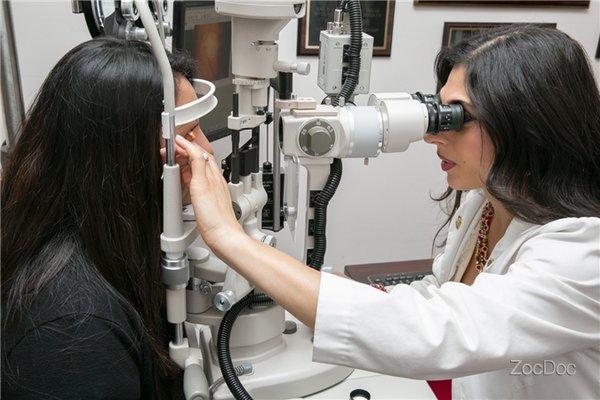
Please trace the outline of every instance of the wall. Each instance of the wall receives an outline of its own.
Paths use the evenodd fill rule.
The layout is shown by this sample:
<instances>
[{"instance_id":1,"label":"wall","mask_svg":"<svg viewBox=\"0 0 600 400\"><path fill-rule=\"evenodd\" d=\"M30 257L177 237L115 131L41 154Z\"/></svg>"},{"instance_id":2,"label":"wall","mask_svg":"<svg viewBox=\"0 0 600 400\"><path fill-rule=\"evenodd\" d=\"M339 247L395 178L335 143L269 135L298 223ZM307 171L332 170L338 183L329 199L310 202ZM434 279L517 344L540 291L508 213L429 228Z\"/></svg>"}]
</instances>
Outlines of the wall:
<instances>
[{"instance_id":1,"label":"wall","mask_svg":"<svg viewBox=\"0 0 600 400\"><path fill-rule=\"evenodd\" d=\"M328 249L326 264L338 269L347 264L425 258L430 256L433 235L443 216L429 196L441 193L445 188L445 177L441 171L434 147L421 142L411 145L410 150L402 154L382 155L365 167L362 160L344 160L344 174L340 188L330 204L328 218ZM600 32L600 1L592 0L589 8L547 7L516 7L414 6L412 1L402 0L396 2L392 56L388 58L375 58L372 66L371 91L433 91L435 86L432 67L436 52L440 49L444 21L467 22L556 22L559 29L565 31L582 44L590 56L596 76L600 76L600 61L593 59ZM72 47L89 38L83 17L70 12L70 2L41 2L19 1L12 4L15 30L25 101L29 104L52 66ZM280 59L309 61L316 72L317 57L296 57L296 41L297 21L292 21L280 34ZM298 77L294 83L297 94L321 99L323 95L316 85L315 72L308 77ZM279 236L281 248L293 254L299 253L288 232L284 231ZM227 139L214 144L222 157L228 149ZM366 97L357 101L364 103Z\"/></svg>"}]
</instances>

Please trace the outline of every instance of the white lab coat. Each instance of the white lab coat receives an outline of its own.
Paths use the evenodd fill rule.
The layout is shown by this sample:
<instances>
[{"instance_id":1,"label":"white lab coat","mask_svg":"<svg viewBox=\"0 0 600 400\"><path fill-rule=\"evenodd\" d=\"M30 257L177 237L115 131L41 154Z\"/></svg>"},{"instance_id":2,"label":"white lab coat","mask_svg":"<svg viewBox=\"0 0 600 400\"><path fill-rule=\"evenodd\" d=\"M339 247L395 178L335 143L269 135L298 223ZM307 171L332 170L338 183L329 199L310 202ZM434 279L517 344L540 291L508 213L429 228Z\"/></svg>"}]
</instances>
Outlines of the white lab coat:
<instances>
[{"instance_id":1,"label":"white lab coat","mask_svg":"<svg viewBox=\"0 0 600 400\"><path fill-rule=\"evenodd\" d=\"M391 375L420 379L453 379L453 399L528 398L551 399L600 398L600 218L565 218L540 226L514 218L503 237L494 248L484 270L471 286L451 281L467 237L477 226L484 202L482 191L471 191L451 222L445 252L434 260L432 275L410 285L398 285L389 293L327 273L322 274L315 326L313 361L344 365Z\"/></svg>"}]
</instances>

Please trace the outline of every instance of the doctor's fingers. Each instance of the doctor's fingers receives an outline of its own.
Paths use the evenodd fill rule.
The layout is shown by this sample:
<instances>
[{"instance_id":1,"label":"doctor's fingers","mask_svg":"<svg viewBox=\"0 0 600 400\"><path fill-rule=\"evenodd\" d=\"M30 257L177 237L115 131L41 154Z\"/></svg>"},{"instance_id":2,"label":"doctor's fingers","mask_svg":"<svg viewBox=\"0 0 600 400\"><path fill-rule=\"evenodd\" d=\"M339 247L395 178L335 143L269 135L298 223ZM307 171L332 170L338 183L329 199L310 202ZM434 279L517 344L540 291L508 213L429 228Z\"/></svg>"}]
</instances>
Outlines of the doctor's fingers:
<instances>
[{"instance_id":1,"label":"doctor's fingers","mask_svg":"<svg viewBox=\"0 0 600 400\"><path fill-rule=\"evenodd\" d=\"M198 178L204 181L206 179L207 163L210 155L201 148L198 144L191 142L180 136L176 136L177 143L186 153L191 165L193 178Z\"/></svg>"},{"instance_id":2,"label":"doctor's fingers","mask_svg":"<svg viewBox=\"0 0 600 400\"><path fill-rule=\"evenodd\" d=\"M211 192L218 197L213 198L219 202L223 202L229 205L231 204L231 200L228 186L220 171L220 167L212 155L204 151L204 149L195 143L188 141L184 138L177 137L178 144L186 151L191 163L192 174L191 183L192 196L196 195L201 196Z\"/></svg>"},{"instance_id":3,"label":"doctor's fingers","mask_svg":"<svg viewBox=\"0 0 600 400\"><path fill-rule=\"evenodd\" d=\"M189 164L182 167L181 167L180 171L181 179L184 185L189 186L193 177L192 174L191 166Z\"/></svg>"},{"instance_id":4,"label":"doctor's fingers","mask_svg":"<svg viewBox=\"0 0 600 400\"><path fill-rule=\"evenodd\" d=\"M184 137L177 134L174 148L176 154L175 159L180 165L187 164L188 155L184 148L180 146L177 141L177 137ZM211 145L205 140L205 142L196 140L194 141L187 140L188 142L196 144L200 146L201 150L212 155L214 152ZM166 161L166 151L167 151L166 147L160 147L160 154L163 160Z\"/></svg>"},{"instance_id":5,"label":"doctor's fingers","mask_svg":"<svg viewBox=\"0 0 600 400\"><path fill-rule=\"evenodd\" d=\"M220 182L226 182L222 174L221 168L213 155L209 154L208 156L207 165L207 176L211 176L212 177Z\"/></svg>"}]
</instances>

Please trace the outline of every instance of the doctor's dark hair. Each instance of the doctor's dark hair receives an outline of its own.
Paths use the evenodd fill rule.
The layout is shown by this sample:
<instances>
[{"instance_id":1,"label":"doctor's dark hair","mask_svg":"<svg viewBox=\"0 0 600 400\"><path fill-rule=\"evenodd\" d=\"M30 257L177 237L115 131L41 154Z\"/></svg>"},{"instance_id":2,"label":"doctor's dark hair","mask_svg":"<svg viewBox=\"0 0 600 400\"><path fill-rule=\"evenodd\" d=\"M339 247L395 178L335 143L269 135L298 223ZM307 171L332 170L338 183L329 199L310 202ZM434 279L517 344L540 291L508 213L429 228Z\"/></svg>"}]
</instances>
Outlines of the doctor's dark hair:
<instances>
[{"instance_id":1,"label":"doctor's dark hair","mask_svg":"<svg viewBox=\"0 0 600 400\"><path fill-rule=\"evenodd\" d=\"M9 311L3 317L3 326L9 325L25 313L41 291L65 273L75 270L77 274L108 289L133 313L148 340L151 351L157 398L172 398L170 385L177 370L167 355L167 325L164 310L164 289L161 282L160 261L160 243L162 204L160 141L160 118L163 97L161 72L148 43L110 38L98 38L81 44L70 51L57 63L44 82L28 114L17 143L11 152L3 172L1 195L2 231L1 268L2 298ZM192 77L193 64L188 57L178 54L169 56L176 80Z\"/></svg>"},{"instance_id":2,"label":"doctor's dark hair","mask_svg":"<svg viewBox=\"0 0 600 400\"><path fill-rule=\"evenodd\" d=\"M543 224L560 218L600 216L600 95L586 54L580 44L559 30L531 25L515 25L491 30L439 52L435 65L439 91L446 82L453 67L459 65L466 66L467 92L474 106L478 123L489 136L494 146L494 159L485 185L488 192L501 202L507 210L519 218L530 223ZM448 223L460 205L461 192L457 191ZM454 191L449 188L438 200L448 199Z\"/></svg>"}]
</instances>

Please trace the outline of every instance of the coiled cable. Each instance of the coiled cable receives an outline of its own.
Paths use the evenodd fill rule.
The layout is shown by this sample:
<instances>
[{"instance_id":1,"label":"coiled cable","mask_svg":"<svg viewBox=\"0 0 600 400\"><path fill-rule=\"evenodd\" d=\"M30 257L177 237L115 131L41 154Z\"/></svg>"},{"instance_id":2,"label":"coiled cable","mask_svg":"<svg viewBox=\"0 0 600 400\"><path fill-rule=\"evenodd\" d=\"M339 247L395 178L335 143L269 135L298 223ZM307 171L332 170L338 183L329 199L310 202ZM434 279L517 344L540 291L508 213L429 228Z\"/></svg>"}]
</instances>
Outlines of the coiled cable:
<instances>
[{"instance_id":1,"label":"coiled cable","mask_svg":"<svg viewBox=\"0 0 600 400\"><path fill-rule=\"evenodd\" d=\"M270 305L275 302L265 294L255 294L251 293L235 304L225 314L220 325L217 337L217 355L221 372L224 380L235 399L240 400L252 400L252 398L242 385L238 377L230 355L230 337L233 326L237 318L242 310L249 306L255 305L262 306Z\"/></svg>"},{"instance_id":2,"label":"coiled cable","mask_svg":"<svg viewBox=\"0 0 600 400\"><path fill-rule=\"evenodd\" d=\"M358 83L361 64L360 54L362 49L362 13L359 0L344 0L341 5L342 8L346 8L349 14L350 24L350 45L348 49L348 69L347 69L344 83L340 93L332 97L332 105L337 106L339 103L339 98L343 97L345 101L349 101Z\"/></svg>"},{"instance_id":3,"label":"coiled cable","mask_svg":"<svg viewBox=\"0 0 600 400\"><path fill-rule=\"evenodd\" d=\"M327 213L327 209L329 202L335 193L342 177L342 163L341 159L335 158L331 166L331 171L324 188L318 194L315 199L313 232L314 238L314 246L309 265L309 266L319 271L323 263L326 250L326 235Z\"/></svg>"}]
</instances>

